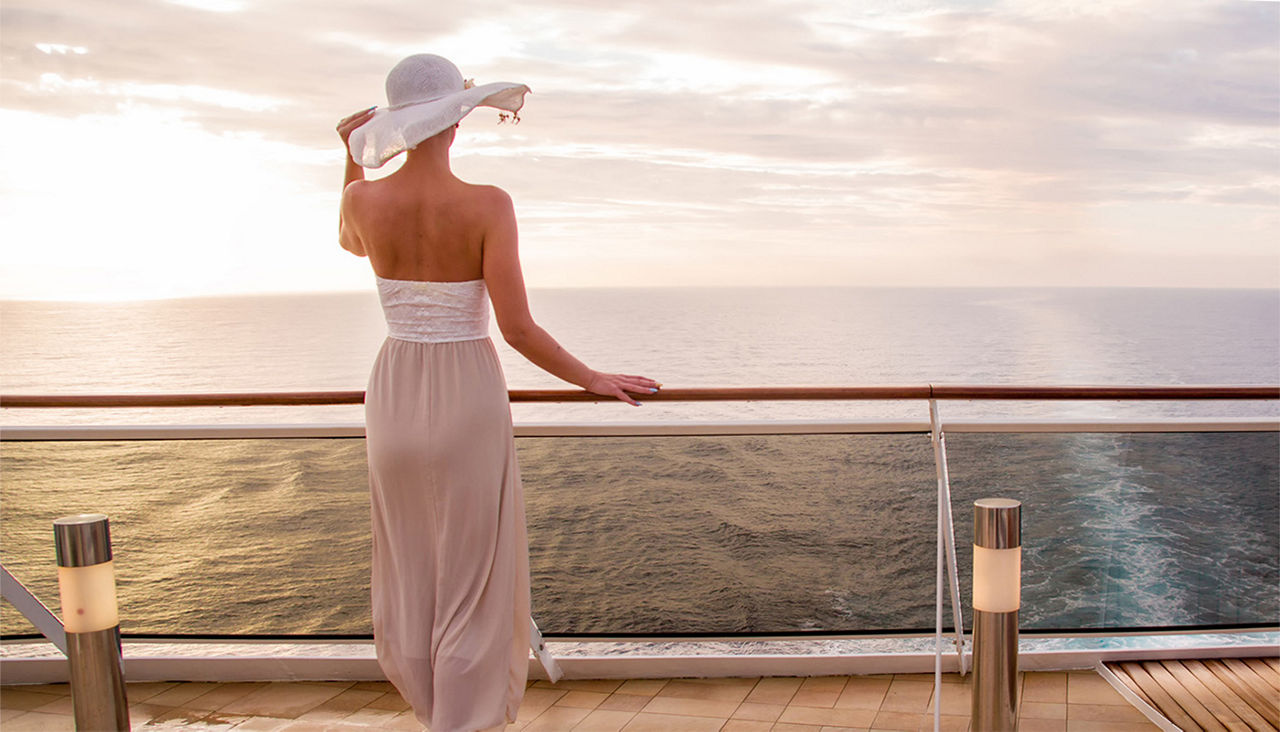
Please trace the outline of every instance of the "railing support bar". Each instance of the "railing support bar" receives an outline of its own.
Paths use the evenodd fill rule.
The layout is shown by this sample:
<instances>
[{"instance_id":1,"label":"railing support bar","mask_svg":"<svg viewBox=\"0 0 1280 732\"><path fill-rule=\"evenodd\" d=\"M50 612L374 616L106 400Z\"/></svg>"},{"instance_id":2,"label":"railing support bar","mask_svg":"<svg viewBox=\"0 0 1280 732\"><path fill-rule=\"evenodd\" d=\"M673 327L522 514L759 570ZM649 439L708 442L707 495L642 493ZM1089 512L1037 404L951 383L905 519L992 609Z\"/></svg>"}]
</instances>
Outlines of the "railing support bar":
<instances>
[{"instance_id":1,"label":"railing support bar","mask_svg":"<svg viewBox=\"0 0 1280 732\"><path fill-rule=\"evenodd\" d=\"M0 596L7 600L43 635L65 655L67 651L66 635L61 621L15 577L0 564Z\"/></svg>"},{"instance_id":2,"label":"railing support bar","mask_svg":"<svg viewBox=\"0 0 1280 732\"><path fill-rule=\"evenodd\" d=\"M953 620L955 631L955 645L958 661L959 670L962 676L967 672L966 659L964 648L964 631L962 609L959 590L958 564L952 513L950 485L945 443L945 434L942 427L936 400L930 400L931 436L935 453L935 461L938 484L938 500L940 515L938 529L942 544L945 550L950 584L950 600L953 612Z\"/></svg>"},{"instance_id":3,"label":"railing support bar","mask_svg":"<svg viewBox=\"0 0 1280 732\"><path fill-rule=\"evenodd\" d=\"M943 618L944 572L943 517L942 504L939 491L939 499L936 504L936 554L935 619L935 640L934 685L933 698L939 702L934 704L934 732L940 732L941 714L942 666L943 644Z\"/></svg>"}]
</instances>

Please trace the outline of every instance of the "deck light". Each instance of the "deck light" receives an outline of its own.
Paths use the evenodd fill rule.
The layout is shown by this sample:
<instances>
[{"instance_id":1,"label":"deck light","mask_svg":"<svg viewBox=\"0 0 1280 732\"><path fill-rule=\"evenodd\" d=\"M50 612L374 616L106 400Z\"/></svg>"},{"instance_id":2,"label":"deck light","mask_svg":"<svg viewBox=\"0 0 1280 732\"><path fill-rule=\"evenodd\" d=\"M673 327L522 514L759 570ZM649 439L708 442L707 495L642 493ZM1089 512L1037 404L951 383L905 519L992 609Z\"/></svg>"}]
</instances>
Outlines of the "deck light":
<instances>
[{"instance_id":1,"label":"deck light","mask_svg":"<svg viewBox=\"0 0 1280 732\"><path fill-rule=\"evenodd\" d=\"M974 654L974 674L972 694L972 717L974 729L995 732L1016 730L1018 650L1018 612L1020 607L1021 531L1021 502L1011 499L987 498L975 501L973 562Z\"/></svg>"},{"instance_id":2,"label":"deck light","mask_svg":"<svg viewBox=\"0 0 1280 732\"><path fill-rule=\"evenodd\" d=\"M108 519L103 514L83 514L60 518L54 521L54 528L62 617L66 636L75 722L78 730L130 730L121 654L121 645Z\"/></svg>"}]
</instances>

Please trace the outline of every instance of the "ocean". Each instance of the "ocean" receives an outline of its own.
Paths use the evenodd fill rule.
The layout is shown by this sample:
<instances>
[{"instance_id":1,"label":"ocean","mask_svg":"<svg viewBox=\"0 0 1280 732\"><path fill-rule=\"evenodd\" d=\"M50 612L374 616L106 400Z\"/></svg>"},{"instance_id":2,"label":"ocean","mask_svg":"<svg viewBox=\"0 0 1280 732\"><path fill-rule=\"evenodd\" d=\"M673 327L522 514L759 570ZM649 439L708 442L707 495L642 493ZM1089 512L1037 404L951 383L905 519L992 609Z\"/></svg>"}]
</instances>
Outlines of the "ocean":
<instances>
[{"instance_id":1,"label":"ocean","mask_svg":"<svg viewBox=\"0 0 1280 732\"><path fill-rule=\"evenodd\" d=\"M919 435L763 435L725 437L519 438L528 514L535 615L546 632L563 634L868 632L932 627L934 468L929 438ZM1243 384L1280 382L1280 292L1250 290L1070 289L657 288L531 291L534 315L570 350L595 368L646 374L671 387L914 384ZM111 516L125 633L369 634L367 486L363 442L355 438L3 444L0 448L0 560L52 607L56 602L51 520L88 510ZM1044 629L1161 627L1276 623L1280 616L1280 443L1276 432L1205 434L948 435L960 562L967 567L971 500L990 494L1024 500L1024 627ZM133 303L0 303L0 389L5 393L125 393L361 389L385 331L374 294L359 293L197 299ZM673 422L928 418L924 402L754 403L514 405L516 422ZM1275 402L943 402L943 418L1278 417ZM353 423L362 419L359 407L2 411L4 425L96 423ZM494 333L511 388L563 387L502 344ZM7 635L31 630L6 603L0 628Z\"/></svg>"}]
</instances>

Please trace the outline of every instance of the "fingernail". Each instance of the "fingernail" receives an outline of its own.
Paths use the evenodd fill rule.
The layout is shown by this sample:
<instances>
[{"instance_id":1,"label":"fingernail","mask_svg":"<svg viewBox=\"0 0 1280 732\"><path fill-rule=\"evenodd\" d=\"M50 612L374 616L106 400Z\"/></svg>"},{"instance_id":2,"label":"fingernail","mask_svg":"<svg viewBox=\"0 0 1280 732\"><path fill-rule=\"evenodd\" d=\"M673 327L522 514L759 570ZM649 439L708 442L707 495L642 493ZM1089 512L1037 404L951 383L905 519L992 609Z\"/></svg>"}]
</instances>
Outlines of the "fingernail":
<instances>
[{"instance_id":1,"label":"fingernail","mask_svg":"<svg viewBox=\"0 0 1280 732\"><path fill-rule=\"evenodd\" d=\"M655 393L659 390L656 388L651 388L649 389L650 393Z\"/></svg>"}]
</instances>

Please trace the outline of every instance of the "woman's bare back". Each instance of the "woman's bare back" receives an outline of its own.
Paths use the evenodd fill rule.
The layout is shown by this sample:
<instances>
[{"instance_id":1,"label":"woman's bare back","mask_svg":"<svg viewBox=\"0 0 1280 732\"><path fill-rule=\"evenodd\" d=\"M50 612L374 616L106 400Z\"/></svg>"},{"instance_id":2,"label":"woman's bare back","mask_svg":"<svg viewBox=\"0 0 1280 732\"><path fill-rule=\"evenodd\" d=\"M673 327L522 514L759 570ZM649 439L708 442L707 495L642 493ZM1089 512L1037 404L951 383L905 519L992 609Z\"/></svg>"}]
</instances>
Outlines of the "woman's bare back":
<instances>
[{"instance_id":1,"label":"woman's bare back","mask_svg":"<svg viewBox=\"0 0 1280 732\"><path fill-rule=\"evenodd\" d=\"M495 198L505 197L494 187L468 184L456 178L440 180L430 187L412 184L393 175L379 180L361 182L353 192L349 214L376 274L389 279L436 281L463 281L483 278L483 260L485 235L494 213Z\"/></svg>"}]
</instances>

